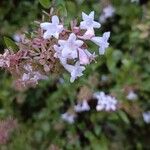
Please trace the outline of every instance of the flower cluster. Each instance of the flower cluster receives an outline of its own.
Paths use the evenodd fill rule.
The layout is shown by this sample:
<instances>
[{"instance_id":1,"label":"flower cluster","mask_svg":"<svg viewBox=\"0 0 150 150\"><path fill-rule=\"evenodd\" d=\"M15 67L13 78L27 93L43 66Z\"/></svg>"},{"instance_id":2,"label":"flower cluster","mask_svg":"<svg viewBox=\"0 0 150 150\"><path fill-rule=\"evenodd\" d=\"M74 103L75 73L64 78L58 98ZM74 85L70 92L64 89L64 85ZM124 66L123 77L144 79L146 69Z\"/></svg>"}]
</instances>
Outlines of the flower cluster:
<instances>
[{"instance_id":1,"label":"flower cluster","mask_svg":"<svg viewBox=\"0 0 150 150\"><path fill-rule=\"evenodd\" d=\"M0 144L6 144L6 143L10 138L11 133L15 130L14 129L18 128L17 127L17 121L11 118L7 118L6 120L0 121Z\"/></svg>"},{"instance_id":2,"label":"flower cluster","mask_svg":"<svg viewBox=\"0 0 150 150\"><path fill-rule=\"evenodd\" d=\"M104 92L96 92L95 94L94 92L94 97L97 101L97 102L96 110L99 111L103 111L101 110L108 111L115 111L117 108L117 100L115 98L105 94Z\"/></svg>"},{"instance_id":3,"label":"flower cluster","mask_svg":"<svg viewBox=\"0 0 150 150\"><path fill-rule=\"evenodd\" d=\"M90 106L88 104L87 100L83 100L83 102L81 102L74 106L75 111L78 112L89 111L90 110Z\"/></svg>"},{"instance_id":4,"label":"flower cluster","mask_svg":"<svg viewBox=\"0 0 150 150\"><path fill-rule=\"evenodd\" d=\"M94 109L99 112L100 111L105 111L107 112L112 111L116 111L118 107L118 102L114 97L107 95L103 92L96 92L92 95L93 96L88 98L90 99L83 100L77 103L77 105L73 106L73 108L71 112L69 108L69 111L68 111L63 114L62 114L61 118L65 121L71 124L75 122L75 118L76 119L78 115L76 114L89 111L94 108L90 105L90 101L91 101L95 102L96 106Z\"/></svg>"},{"instance_id":5,"label":"flower cluster","mask_svg":"<svg viewBox=\"0 0 150 150\"><path fill-rule=\"evenodd\" d=\"M86 45L85 40L90 40L97 44L99 47L99 54L104 54L105 50L109 45L108 41L110 34L110 32L106 32L102 37L99 37L95 36L94 28L100 28L101 25L98 22L94 21L94 11L88 15L83 12L82 17L83 21L80 22L80 26L78 28L75 23L72 26L72 31L68 34L66 39L64 39L60 36L59 38L60 33L66 34L66 30L63 26L59 24L59 20L57 16L53 16L52 19L52 23L42 23L41 26L42 29L46 30L44 34L44 38L48 38L52 36L53 36L58 39L58 43L54 46L55 54L54 56L60 60L60 62L63 66L71 75L70 81L72 82L78 77L82 76L84 74L82 73L85 69L85 65L90 64L92 60L94 60L96 56L94 52L93 55L87 48L87 43ZM72 61L71 62L71 63L68 62Z\"/></svg>"},{"instance_id":6,"label":"flower cluster","mask_svg":"<svg viewBox=\"0 0 150 150\"><path fill-rule=\"evenodd\" d=\"M19 50L15 53L11 48L8 48L3 55L0 55L0 67L7 69L11 73L15 79L15 83L18 89L34 86L38 83L39 80L47 79L48 75L53 73L58 75L62 70L63 67L67 72L69 72L71 76L70 81L72 82L79 77L83 75L83 72L88 64L90 64L96 58L96 54L89 51L87 43L88 40L96 44L99 48L99 53L100 55L104 54L106 49L109 45L108 40L110 36L110 32L106 32L100 37L95 35L94 29L97 29L101 27L100 23L94 21L94 10L88 15L82 12L82 16L83 22L82 20L78 26L75 20L71 24L71 29L66 29L63 24L58 17L59 16L53 15L50 21L39 23L39 28L30 35L32 36L28 37L21 35L19 42L16 42Z\"/></svg>"}]
</instances>

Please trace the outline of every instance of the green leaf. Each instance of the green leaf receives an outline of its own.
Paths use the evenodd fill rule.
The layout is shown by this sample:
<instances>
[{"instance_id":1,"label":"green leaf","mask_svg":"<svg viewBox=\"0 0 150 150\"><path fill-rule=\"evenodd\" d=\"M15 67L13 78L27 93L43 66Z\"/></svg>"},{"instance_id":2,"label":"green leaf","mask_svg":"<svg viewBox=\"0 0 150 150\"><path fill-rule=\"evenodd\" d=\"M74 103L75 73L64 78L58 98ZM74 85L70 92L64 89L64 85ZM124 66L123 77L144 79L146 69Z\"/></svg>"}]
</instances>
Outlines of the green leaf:
<instances>
[{"instance_id":1,"label":"green leaf","mask_svg":"<svg viewBox=\"0 0 150 150\"><path fill-rule=\"evenodd\" d=\"M51 3L50 0L39 0L40 4L45 8L47 9L50 8Z\"/></svg>"},{"instance_id":2,"label":"green leaf","mask_svg":"<svg viewBox=\"0 0 150 150\"><path fill-rule=\"evenodd\" d=\"M119 115L123 121L127 124L130 124L130 122L125 112L121 111L119 111Z\"/></svg>"},{"instance_id":3,"label":"green leaf","mask_svg":"<svg viewBox=\"0 0 150 150\"><path fill-rule=\"evenodd\" d=\"M107 51L106 55L107 61L107 66L110 72L113 73L117 73L117 69L118 69L116 65L117 65L118 61L121 60L122 56L122 52L118 50L115 50L111 48L110 47Z\"/></svg>"},{"instance_id":4,"label":"green leaf","mask_svg":"<svg viewBox=\"0 0 150 150\"><path fill-rule=\"evenodd\" d=\"M14 52L17 52L19 49L17 45L16 45L14 41L7 37L4 37L4 41L7 47L7 48L11 48Z\"/></svg>"},{"instance_id":5,"label":"green leaf","mask_svg":"<svg viewBox=\"0 0 150 150\"><path fill-rule=\"evenodd\" d=\"M67 17L67 10L65 6L65 5L60 4L57 6L58 12L59 14L64 17Z\"/></svg>"}]
</instances>

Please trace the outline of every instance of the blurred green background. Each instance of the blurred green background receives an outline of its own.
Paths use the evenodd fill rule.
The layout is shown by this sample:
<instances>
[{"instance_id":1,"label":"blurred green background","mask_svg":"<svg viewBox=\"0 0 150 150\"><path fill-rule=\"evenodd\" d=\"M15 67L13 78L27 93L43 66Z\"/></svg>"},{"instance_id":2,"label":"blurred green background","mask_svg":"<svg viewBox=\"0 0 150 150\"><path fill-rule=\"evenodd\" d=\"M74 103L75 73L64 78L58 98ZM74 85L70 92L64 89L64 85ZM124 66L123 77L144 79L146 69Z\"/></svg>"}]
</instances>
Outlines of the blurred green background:
<instances>
[{"instance_id":1,"label":"blurred green background","mask_svg":"<svg viewBox=\"0 0 150 150\"><path fill-rule=\"evenodd\" d=\"M96 63L89 65L84 75L73 83L69 83L69 75L65 72L60 79L52 76L51 75L48 81L41 81L39 85L35 88L31 88L24 92L18 92L13 89L11 76L5 71L0 68L0 121L11 116L18 120L18 126L16 130L11 136L7 144L0 145L0 150L150 150L150 125L144 122L142 115L143 112L150 110L150 1L131 2L130 0L114 0L110 1L106 0L55 0L55 7L59 12L60 16L64 18L67 26L71 20L77 18L80 22L82 11L89 13L94 10L96 20L98 20L103 8L110 3L115 9L114 15L102 24L101 30L96 33L100 35L106 31L111 31L110 45L105 55L98 58ZM11 38L17 33L20 33L25 30L32 31L33 21L41 19L43 9L48 12L52 2L49 0L0 0L0 53L3 53L5 46L3 39L4 35ZM121 109L111 113L101 112L97 112L93 110L79 114L74 124L68 124L61 119L61 114L71 107L75 105L80 88L84 86L88 87L92 91L103 91L107 93L112 94L117 98L122 105ZM127 92L134 91L138 97L136 101L127 100ZM97 47L91 47L94 51Z\"/></svg>"}]
</instances>

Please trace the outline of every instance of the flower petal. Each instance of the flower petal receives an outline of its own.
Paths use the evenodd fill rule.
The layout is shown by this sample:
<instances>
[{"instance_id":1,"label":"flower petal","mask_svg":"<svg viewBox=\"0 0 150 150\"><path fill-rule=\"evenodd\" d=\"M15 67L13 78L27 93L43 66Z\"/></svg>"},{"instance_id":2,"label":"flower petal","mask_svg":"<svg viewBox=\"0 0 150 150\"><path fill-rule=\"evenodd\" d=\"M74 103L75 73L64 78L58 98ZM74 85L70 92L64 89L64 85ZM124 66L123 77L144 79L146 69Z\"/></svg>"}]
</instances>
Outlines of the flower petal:
<instances>
[{"instance_id":1,"label":"flower petal","mask_svg":"<svg viewBox=\"0 0 150 150\"><path fill-rule=\"evenodd\" d=\"M94 28L100 28L101 27L100 23L99 23L95 21L93 21L93 24Z\"/></svg>"},{"instance_id":2,"label":"flower petal","mask_svg":"<svg viewBox=\"0 0 150 150\"><path fill-rule=\"evenodd\" d=\"M52 35L50 34L52 33L47 30L44 34L43 37L44 39L48 39L51 38Z\"/></svg>"},{"instance_id":3,"label":"flower petal","mask_svg":"<svg viewBox=\"0 0 150 150\"><path fill-rule=\"evenodd\" d=\"M83 12L82 13L82 19L85 20L88 18L88 15Z\"/></svg>"},{"instance_id":4,"label":"flower petal","mask_svg":"<svg viewBox=\"0 0 150 150\"><path fill-rule=\"evenodd\" d=\"M93 10L91 13L90 11L89 17L93 19L94 21L94 16L95 12Z\"/></svg>"},{"instance_id":5,"label":"flower petal","mask_svg":"<svg viewBox=\"0 0 150 150\"><path fill-rule=\"evenodd\" d=\"M52 23L44 22L46 23L41 23L40 26L42 29L47 30L50 28L51 24Z\"/></svg>"},{"instance_id":6,"label":"flower petal","mask_svg":"<svg viewBox=\"0 0 150 150\"><path fill-rule=\"evenodd\" d=\"M59 24L59 20L58 15L57 17L56 15L52 17L52 23L58 25Z\"/></svg>"}]
</instances>

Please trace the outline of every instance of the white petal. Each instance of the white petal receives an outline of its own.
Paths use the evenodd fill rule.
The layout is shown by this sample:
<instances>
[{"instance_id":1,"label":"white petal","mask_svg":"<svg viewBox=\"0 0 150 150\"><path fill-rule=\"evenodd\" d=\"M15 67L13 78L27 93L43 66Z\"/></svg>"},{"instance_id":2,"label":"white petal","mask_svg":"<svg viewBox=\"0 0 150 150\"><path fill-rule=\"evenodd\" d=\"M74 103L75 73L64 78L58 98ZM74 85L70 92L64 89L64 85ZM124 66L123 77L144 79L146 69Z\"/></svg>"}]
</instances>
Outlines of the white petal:
<instances>
[{"instance_id":1,"label":"white petal","mask_svg":"<svg viewBox=\"0 0 150 150\"><path fill-rule=\"evenodd\" d=\"M63 64L65 65L63 65L66 70L70 73L73 71L74 67L73 65Z\"/></svg>"},{"instance_id":2,"label":"white petal","mask_svg":"<svg viewBox=\"0 0 150 150\"><path fill-rule=\"evenodd\" d=\"M57 17L56 15L52 17L52 23L58 25L59 24L59 20L58 15Z\"/></svg>"},{"instance_id":3,"label":"white petal","mask_svg":"<svg viewBox=\"0 0 150 150\"><path fill-rule=\"evenodd\" d=\"M62 51L62 56L66 58L67 58L67 57L71 51L69 50L71 49L64 48Z\"/></svg>"},{"instance_id":4,"label":"white petal","mask_svg":"<svg viewBox=\"0 0 150 150\"><path fill-rule=\"evenodd\" d=\"M105 108L101 105L97 105L96 108L97 111L100 111L104 109Z\"/></svg>"},{"instance_id":5,"label":"white petal","mask_svg":"<svg viewBox=\"0 0 150 150\"><path fill-rule=\"evenodd\" d=\"M73 33L71 33L68 39L68 41L75 41L76 39L76 35Z\"/></svg>"},{"instance_id":6,"label":"white petal","mask_svg":"<svg viewBox=\"0 0 150 150\"><path fill-rule=\"evenodd\" d=\"M59 33L57 32L54 34L53 35L57 40L59 37Z\"/></svg>"},{"instance_id":7,"label":"white petal","mask_svg":"<svg viewBox=\"0 0 150 150\"><path fill-rule=\"evenodd\" d=\"M83 12L82 13L82 19L85 20L88 18L88 15Z\"/></svg>"},{"instance_id":8,"label":"white petal","mask_svg":"<svg viewBox=\"0 0 150 150\"><path fill-rule=\"evenodd\" d=\"M43 36L44 39L48 39L51 38L52 34L51 36L51 32L47 31L46 31Z\"/></svg>"},{"instance_id":9,"label":"white petal","mask_svg":"<svg viewBox=\"0 0 150 150\"><path fill-rule=\"evenodd\" d=\"M75 79L74 77L71 77L70 80L71 83L73 83Z\"/></svg>"},{"instance_id":10,"label":"white petal","mask_svg":"<svg viewBox=\"0 0 150 150\"><path fill-rule=\"evenodd\" d=\"M106 39L104 40L108 40L110 36L110 32L105 32L103 35L103 37Z\"/></svg>"},{"instance_id":11,"label":"white petal","mask_svg":"<svg viewBox=\"0 0 150 150\"><path fill-rule=\"evenodd\" d=\"M87 27L85 22L83 21L81 22L80 23L80 28L82 29L86 29Z\"/></svg>"},{"instance_id":12,"label":"white petal","mask_svg":"<svg viewBox=\"0 0 150 150\"><path fill-rule=\"evenodd\" d=\"M100 28L101 27L100 23L96 22L95 20L93 23L93 27L96 28Z\"/></svg>"},{"instance_id":13,"label":"white petal","mask_svg":"<svg viewBox=\"0 0 150 150\"><path fill-rule=\"evenodd\" d=\"M94 21L94 14L95 14L93 10L91 13L90 11L89 17L93 19Z\"/></svg>"},{"instance_id":14,"label":"white petal","mask_svg":"<svg viewBox=\"0 0 150 150\"><path fill-rule=\"evenodd\" d=\"M100 47L99 49L99 53L100 55L104 55L105 51L105 48L104 47Z\"/></svg>"},{"instance_id":15,"label":"white petal","mask_svg":"<svg viewBox=\"0 0 150 150\"><path fill-rule=\"evenodd\" d=\"M63 25L58 25L58 31L60 34L63 30Z\"/></svg>"},{"instance_id":16,"label":"white petal","mask_svg":"<svg viewBox=\"0 0 150 150\"><path fill-rule=\"evenodd\" d=\"M44 22L46 23L41 23L40 26L42 29L47 30L50 28L51 24L52 23Z\"/></svg>"},{"instance_id":17,"label":"white petal","mask_svg":"<svg viewBox=\"0 0 150 150\"><path fill-rule=\"evenodd\" d=\"M100 46L100 45L102 38L103 37L94 37L90 40L92 41L96 44Z\"/></svg>"},{"instance_id":18,"label":"white petal","mask_svg":"<svg viewBox=\"0 0 150 150\"><path fill-rule=\"evenodd\" d=\"M76 46L81 47L82 46L84 42L80 40L76 40L75 43Z\"/></svg>"},{"instance_id":19,"label":"white petal","mask_svg":"<svg viewBox=\"0 0 150 150\"><path fill-rule=\"evenodd\" d=\"M59 45L64 46L66 42L65 40L59 40L58 43Z\"/></svg>"}]
</instances>

